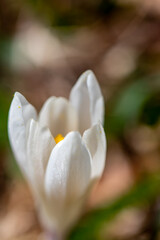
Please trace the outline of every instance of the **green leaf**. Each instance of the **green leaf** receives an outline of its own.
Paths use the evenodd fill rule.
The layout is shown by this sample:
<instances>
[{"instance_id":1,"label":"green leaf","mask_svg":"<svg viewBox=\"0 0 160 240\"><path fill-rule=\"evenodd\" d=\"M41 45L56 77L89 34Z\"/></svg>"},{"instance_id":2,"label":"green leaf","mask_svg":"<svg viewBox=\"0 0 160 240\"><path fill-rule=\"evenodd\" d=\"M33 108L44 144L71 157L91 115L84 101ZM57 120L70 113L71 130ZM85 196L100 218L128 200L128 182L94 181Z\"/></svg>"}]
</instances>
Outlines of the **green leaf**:
<instances>
[{"instance_id":1,"label":"green leaf","mask_svg":"<svg viewBox=\"0 0 160 240\"><path fill-rule=\"evenodd\" d=\"M150 97L146 103L145 102L144 108L141 114L141 121L142 121L147 124L152 125L156 125L160 120L160 91L157 91L157 93L154 93L151 97L151 99Z\"/></svg>"},{"instance_id":2,"label":"green leaf","mask_svg":"<svg viewBox=\"0 0 160 240\"><path fill-rule=\"evenodd\" d=\"M136 123L138 120L142 111L143 107L145 103L149 98L153 90L149 87L148 82L143 80L138 80L140 81L135 81L131 83L120 91L116 96L115 95L113 101L110 105L110 108L106 116L105 127L106 132L109 133L116 135L122 135L125 128L126 128Z\"/></svg>"},{"instance_id":3,"label":"green leaf","mask_svg":"<svg viewBox=\"0 0 160 240\"><path fill-rule=\"evenodd\" d=\"M0 111L0 148L3 148L7 146L8 144L8 135L7 131L8 115L9 108L11 101L11 95L7 91L2 88L0 88L0 104L1 102Z\"/></svg>"}]
</instances>

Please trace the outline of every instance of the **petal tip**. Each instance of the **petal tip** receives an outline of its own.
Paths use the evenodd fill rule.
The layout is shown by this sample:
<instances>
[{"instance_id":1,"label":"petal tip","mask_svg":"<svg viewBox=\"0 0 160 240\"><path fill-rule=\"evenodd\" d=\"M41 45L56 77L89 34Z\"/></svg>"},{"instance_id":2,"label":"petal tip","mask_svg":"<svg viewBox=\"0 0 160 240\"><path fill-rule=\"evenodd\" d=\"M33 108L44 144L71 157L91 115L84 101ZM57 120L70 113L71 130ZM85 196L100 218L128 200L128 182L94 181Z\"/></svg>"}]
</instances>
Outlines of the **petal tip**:
<instances>
[{"instance_id":1,"label":"petal tip","mask_svg":"<svg viewBox=\"0 0 160 240\"><path fill-rule=\"evenodd\" d=\"M66 137L73 138L77 138L81 139L81 136L79 132L77 131L72 131L68 133Z\"/></svg>"},{"instance_id":2,"label":"petal tip","mask_svg":"<svg viewBox=\"0 0 160 240\"><path fill-rule=\"evenodd\" d=\"M93 71L89 69L90 70L87 70L82 73L80 77L84 78L83 79L83 80L87 80L89 76L90 77L94 77L95 79L95 75Z\"/></svg>"},{"instance_id":3,"label":"petal tip","mask_svg":"<svg viewBox=\"0 0 160 240\"><path fill-rule=\"evenodd\" d=\"M17 90L14 94L14 96L18 97L23 95L19 92Z\"/></svg>"},{"instance_id":4,"label":"petal tip","mask_svg":"<svg viewBox=\"0 0 160 240\"><path fill-rule=\"evenodd\" d=\"M22 93L16 91L13 96L17 98L18 98L19 101L23 101L25 99L26 100L24 96L22 95L24 94L20 94Z\"/></svg>"}]
</instances>

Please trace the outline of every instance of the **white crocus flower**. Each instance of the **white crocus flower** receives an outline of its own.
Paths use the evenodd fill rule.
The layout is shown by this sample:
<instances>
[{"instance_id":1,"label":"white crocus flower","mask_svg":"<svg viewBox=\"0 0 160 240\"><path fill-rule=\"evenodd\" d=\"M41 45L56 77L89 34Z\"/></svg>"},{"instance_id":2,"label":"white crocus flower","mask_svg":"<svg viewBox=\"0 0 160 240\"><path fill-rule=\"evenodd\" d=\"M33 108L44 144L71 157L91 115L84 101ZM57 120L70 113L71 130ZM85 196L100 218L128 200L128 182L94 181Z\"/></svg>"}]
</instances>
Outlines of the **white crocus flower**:
<instances>
[{"instance_id":1,"label":"white crocus flower","mask_svg":"<svg viewBox=\"0 0 160 240\"><path fill-rule=\"evenodd\" d=\"M51 234L58 236L64 236L78 218L82 212L87 195L95 180L100 178L104 169L106 150L106 140L104 131L102 126L104 113L104 102L101 91L95 76L92 71L89 70L82 74L75 85L72 89L70 95L70 99L51 97L46 101L38 116L34 107L26 100L24 96L17 92L15 94L9 112L9 121L8 126L10 142L17 161L31 187L36 203L42 224Z\"/></svg>"}]
</instances>

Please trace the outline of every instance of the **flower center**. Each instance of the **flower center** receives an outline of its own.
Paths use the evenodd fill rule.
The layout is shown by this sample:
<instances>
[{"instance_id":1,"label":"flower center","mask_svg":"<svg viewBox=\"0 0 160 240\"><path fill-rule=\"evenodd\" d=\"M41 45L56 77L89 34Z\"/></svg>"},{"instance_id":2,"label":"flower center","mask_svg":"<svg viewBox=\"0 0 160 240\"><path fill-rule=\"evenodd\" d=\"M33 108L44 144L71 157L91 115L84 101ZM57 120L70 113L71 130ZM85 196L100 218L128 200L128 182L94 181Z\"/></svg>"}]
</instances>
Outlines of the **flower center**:
<instances>
[{"instance_id":1,"label":"flower center","mask_svg":"<svg viewBox=\"0 0 160 240\"><path fill-rule=\"evenodd\" d=\"M54 138L56 143L56 144L63 140L64 139L63 135L59 134Z\"/></svg>"}]
</instances>

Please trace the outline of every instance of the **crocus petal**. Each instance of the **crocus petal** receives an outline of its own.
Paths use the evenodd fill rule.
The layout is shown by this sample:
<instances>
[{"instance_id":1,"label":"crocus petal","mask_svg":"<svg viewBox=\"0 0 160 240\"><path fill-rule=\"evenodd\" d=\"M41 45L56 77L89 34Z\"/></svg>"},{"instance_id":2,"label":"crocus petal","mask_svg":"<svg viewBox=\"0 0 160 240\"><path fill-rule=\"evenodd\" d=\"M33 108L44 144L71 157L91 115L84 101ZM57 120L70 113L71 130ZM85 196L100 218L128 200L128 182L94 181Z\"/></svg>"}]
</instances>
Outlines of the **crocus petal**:
<instances>
[{"instance_id":1,"label":"crocus petal","mask_svg":"<svg viewBox=\"0 0 160 240\"><path fill-rule=\"evenodd\" d=\"M12 101L11 106L9 111L8 128L9 137L12 148L16 158L21 168L25 175L28 175L27 166L26 167L27 162L26 153L26 127L27 123L31 118L35 119L37 118L37 114L35 108L26 100L24 96L17 92L16 92Z\"/></svg>"},{"instance_id":2,"label":"crocus petal","mask_svg":"<svg viewBox=\"0 0 160 240\"><path fill-rule=\"evenodd\" d=\"M78 120L76 112L72 105L64 98L61 98L51 97L45 102L44 106L43 106L39 116L39 121L42 126L48 126L53 136L55 137L59 134L61 134L64 136L69 132L75 130L77 130L78 126Z\"/></svg>"},{"instance_id":3,"label":"crocus petal","mask_svg":"<svg viewBox=\"0 0 160 240\"><path fill-rule=\"evenodd\" d=\"M70 95L70 100L73 106L74 106L78 113L79 123L79 129L81 133L82 133L92 125L98 122L99 120L102 124L103 123L104 113L104 102L99 85L94 74L91 70L88 70L81 75L77 82L72 89Z\"/></svg>"},{"instance_id":4,"label":"crocus petal","mask_svg":"<svg viewBox=\"0 0 160 240\"><path fill-rule=\"evenodd\" d=\"M55 146L51 154L46 171L45 186L47 194L53 196L53 198L57 198L58 200L68 202L73 201L83 195L88 185L90 179L91 171L91 162L89 153L82 141L81 135L77 132L71 132L60 142Z\"/></svg>"},{"instance_id":5,"label":"crocus petal","mask_svg":"<svg viewBox=\"0 0 160 240\"><path fill-rule=\"evenodd\" d=\"M27 129L27 150L28 166L28 170L30 174L31 180L30 178L31 183L35 185L35 187L43 188L44 182L44 177L46 169L47 164L52 150L56 143L55 142L48 128L44 127L42 127L36 121L32 119L29 123Z\"/></svg>"},{"instance_id":6,"label":"crocus petal","mask_svg":"<svg viewBox=\"0 0 160 240\"><path fill-rule=\"evenodd\" d=\"M83 135L83 139L92 157L92 178L97 178L101 177L102 174L104 169L105 164L106 152L106 139L104 131L102 126L100 123L95 125L89 129L85 131Z\"/></svg>"},{"instance_id":7,"label":"crocus petal","mask_svg":"<svg viewBox=\"0 0 160 240\"><path fill-rule=\"evenodd\" d=\"M48 164L46 172L45 185L46 193L50 201L48 199L48 206L50 209L48 212L48 217L50 213L55 218L54 224L53 228L59 229L60 231L64 231L70 227L79 215L82 210L81 210L84 199L89 186L91 175L91 162L90 155L84 144L80 135L78 132L71 132L60 142L55 146L51 154Z\"/></svg>"}]
</instances>

